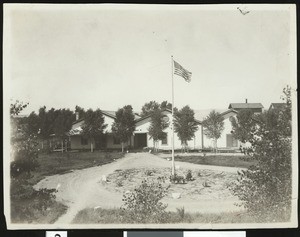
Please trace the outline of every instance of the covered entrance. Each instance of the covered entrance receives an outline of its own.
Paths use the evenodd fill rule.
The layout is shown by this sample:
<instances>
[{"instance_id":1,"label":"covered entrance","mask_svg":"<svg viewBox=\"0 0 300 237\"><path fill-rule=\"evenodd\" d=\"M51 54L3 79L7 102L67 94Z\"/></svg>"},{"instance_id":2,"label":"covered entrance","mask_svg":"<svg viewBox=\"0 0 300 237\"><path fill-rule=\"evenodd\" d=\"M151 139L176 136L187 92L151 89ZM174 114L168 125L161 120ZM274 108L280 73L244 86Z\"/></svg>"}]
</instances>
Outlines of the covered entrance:
<instances>
[{"instance_id":1,"label":"covered entrance","mask_svg":"<svg viewBox=\"0 0 300 237\"><path fill-rule=\"evenodd\" d=\"M134 136L134 148L137 149L141 149L145 147L147 147L147 133L136 133Z\"/></svg>"},{"instance_id":2,"label":"covered entrance","mask_svg":"<svg viewBox=\"0 0 300 237\"><path fill-rule=\"evenodd\" d=\"M104 135L96 137L95 140L95 149L100 149L98 150L106 149L107 147L107 136L105 133Z\"/></svg>"}]
</instances>

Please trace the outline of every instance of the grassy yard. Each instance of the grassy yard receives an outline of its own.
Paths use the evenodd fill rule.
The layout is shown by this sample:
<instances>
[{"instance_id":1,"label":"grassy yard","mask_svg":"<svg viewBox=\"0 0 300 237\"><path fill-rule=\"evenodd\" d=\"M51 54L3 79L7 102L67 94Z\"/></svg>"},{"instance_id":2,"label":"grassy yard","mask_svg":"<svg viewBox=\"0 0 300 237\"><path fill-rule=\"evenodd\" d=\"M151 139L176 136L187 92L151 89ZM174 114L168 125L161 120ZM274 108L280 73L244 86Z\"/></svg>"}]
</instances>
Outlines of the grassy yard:
<instances>
[{"instance_id":1,"label":"grassy yard","mask_svg":"<svg viewBox=\"0 0 300 237\"><path fill-rule=\"evenodd\" d=\"M183 156L177 155L179 156L175 156L175 160L178 161L187 162L196 164L211 165L219 166L234 167L245 168L249 168L250 166L255 164L255 161L251 160L248 159L250 158L244 155L238 156L219 155L203 156Z\"/></svg>"},{"instance_id":2,"label":"grassy yard","mask_svg":"<svg viewBox=\"0 0 300 237\"><path fill-rule=\"evenodd\" d=\"M39 167L27 177L20 177L17 179L12 179L11 186L11 221L14 223L53 223L62 215L66 212L67 208L65 205L55 200L55 191L38 190L38 191L33 189L33 185L35 184L47 176L52 175L66 173L76 169L81 169L106 164L123 157L122 153L113 152L109 153L99 152L80 152L74 153L70 152L62 153L40 154L38 157Z\"/></svg>"},{"instance_id":3,"label":"grassy yard","mask_svg":"<svg viewBox=\"0 0 300 237\"><path fill-rule=\"evenodd\" d=\"M82 169L90 167L102 165L113 162L115 160L123 157L124 154L117 152L100 152L98 151L90 152L73 152L57 153L43 154L39 154L38 160L40 165L36 171L32 172L33 176L30 180L30 183L34 184L47 176L66 173L78 169Z\"/></svg>"},{"instance_id":4,"label":"grassy yard","mask_svg":"<svg viewBox=\"0 0 300 237\"><path fill-rule=\"evenodd\" d=\"M223 224L230 223L254 223L259 222L255 216L251 216L246 212L233 212L213 214L193 213L184 212L184 209L178 209L177 212L168 212L167 218L164 221L164 223L203 223L219 223ZM96 209L88 208L79 212L75 217L72 223L75 224L118 224L133 223L127 219L124 210L115 208L116 209L102 209L100 208Z\"/></svg>"}]
</instances>

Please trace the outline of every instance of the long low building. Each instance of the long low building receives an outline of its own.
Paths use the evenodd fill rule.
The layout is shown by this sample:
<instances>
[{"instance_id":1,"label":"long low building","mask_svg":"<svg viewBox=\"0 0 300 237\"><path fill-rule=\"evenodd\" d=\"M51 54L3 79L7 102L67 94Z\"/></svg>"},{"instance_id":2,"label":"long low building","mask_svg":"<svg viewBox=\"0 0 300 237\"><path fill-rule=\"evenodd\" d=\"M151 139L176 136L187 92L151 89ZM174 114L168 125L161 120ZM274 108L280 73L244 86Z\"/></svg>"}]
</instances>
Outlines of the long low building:
<instances>
[{"instance_id":1,"label":"long low building","mask_svg":"<svg viewBox=\"0 0 300 237\"><path fill-rule=\"evenodd\" d=\"M90 149L92 143L94 148L102 150L111 149L121 149L121 144L119 139L112 134L112 125L116 118L115 111L102 111L107 126L104 131L104 135L100 138L87 138L82 135L82 126L84 122L84 119L77 119L73 124L71 129L68 134L71 147L71 149L77 150L86 149ZM231 121L232 117L236 117L237 113L242 109L252 109L254 113L262 112L263 106L259 103L244 103L230 104L228 109L224 111L219 111L224 120L224 129L221 136L218 140L218 148L223 149L238 149L242 143L235 139L232 133L232 128ZM136 114L135 116L136 128L131 138L123 145L132 149L141 149L154 147L154 141L149 135L148 131L151 121L151 116L141 117ZM199 111L195 111L195 118L198 128L193 139L187 142L190 150L200 150L205 148L209 149L214 147L214 141L206 136L203 129L202 122L207 116L211 110L198 114ZM172 146L172 129L170 124L165 130L166 135L165 139L158 141L158 148L161 150L171 150ZM176 133L174 134L174 149L182 149L181 142ZM172 117L171 110L166 109L162 113L167 121L171 122Z\"/></svg>"}]
</instances>

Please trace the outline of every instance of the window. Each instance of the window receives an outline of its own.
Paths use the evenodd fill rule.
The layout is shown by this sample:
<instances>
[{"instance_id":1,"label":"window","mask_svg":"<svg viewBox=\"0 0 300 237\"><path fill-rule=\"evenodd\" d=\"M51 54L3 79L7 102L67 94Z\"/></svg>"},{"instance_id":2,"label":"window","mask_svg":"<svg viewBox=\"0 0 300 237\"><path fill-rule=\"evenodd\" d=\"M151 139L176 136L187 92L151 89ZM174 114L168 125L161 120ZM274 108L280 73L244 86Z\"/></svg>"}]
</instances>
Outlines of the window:
<instances>
[{"instance_id":1,"label":"window","mask_svg":"<svg viewBox=\"0 0 300 237\"><path fill-rule=\"evenodd\" d=\"M88 145L88 139L83 137L81 137L81 145Z\"/></svg>"},{"instance_id":2,"label":"window","mask_svg":"<svg viewBox=\"0 0 300 237\"><path fill-rule=\"evenodd\" d=\"M163 139L161 141L162 146L163 145L167 145L168 143L168 134L166 133L164 133L165 135Z\"/></svg>"},{"instance_id":3,"label":"window","mask_svg":"<svg viewBox=\"0 0 300 237\"><path fill-rule=\"evenodd\" d=\"M113 137L113 144L118 145L116 144L120 144L120 139L116 137Z\"/></svg>"}]
</instances>

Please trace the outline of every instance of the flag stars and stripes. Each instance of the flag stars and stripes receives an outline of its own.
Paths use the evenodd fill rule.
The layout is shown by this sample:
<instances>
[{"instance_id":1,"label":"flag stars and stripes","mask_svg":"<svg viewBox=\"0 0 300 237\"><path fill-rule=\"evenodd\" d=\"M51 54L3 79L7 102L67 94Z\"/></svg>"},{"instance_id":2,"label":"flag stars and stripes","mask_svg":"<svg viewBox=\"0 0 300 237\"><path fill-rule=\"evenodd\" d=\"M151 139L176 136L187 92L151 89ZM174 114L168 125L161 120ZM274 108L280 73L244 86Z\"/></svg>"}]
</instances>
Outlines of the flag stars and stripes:
<instances>
[{"instance_id":1,"label":"flag stars and stripes","mask_svg":"<svg viewBox=\"0 0 300 237\"><path fill-rule=\"evenodd\" d=\"M182 77L186 80L184 81L190 82L191 80L192 73L184 68L178 63L175 60L174 63L174 74Z\"/></svg>"}]
</instances>

